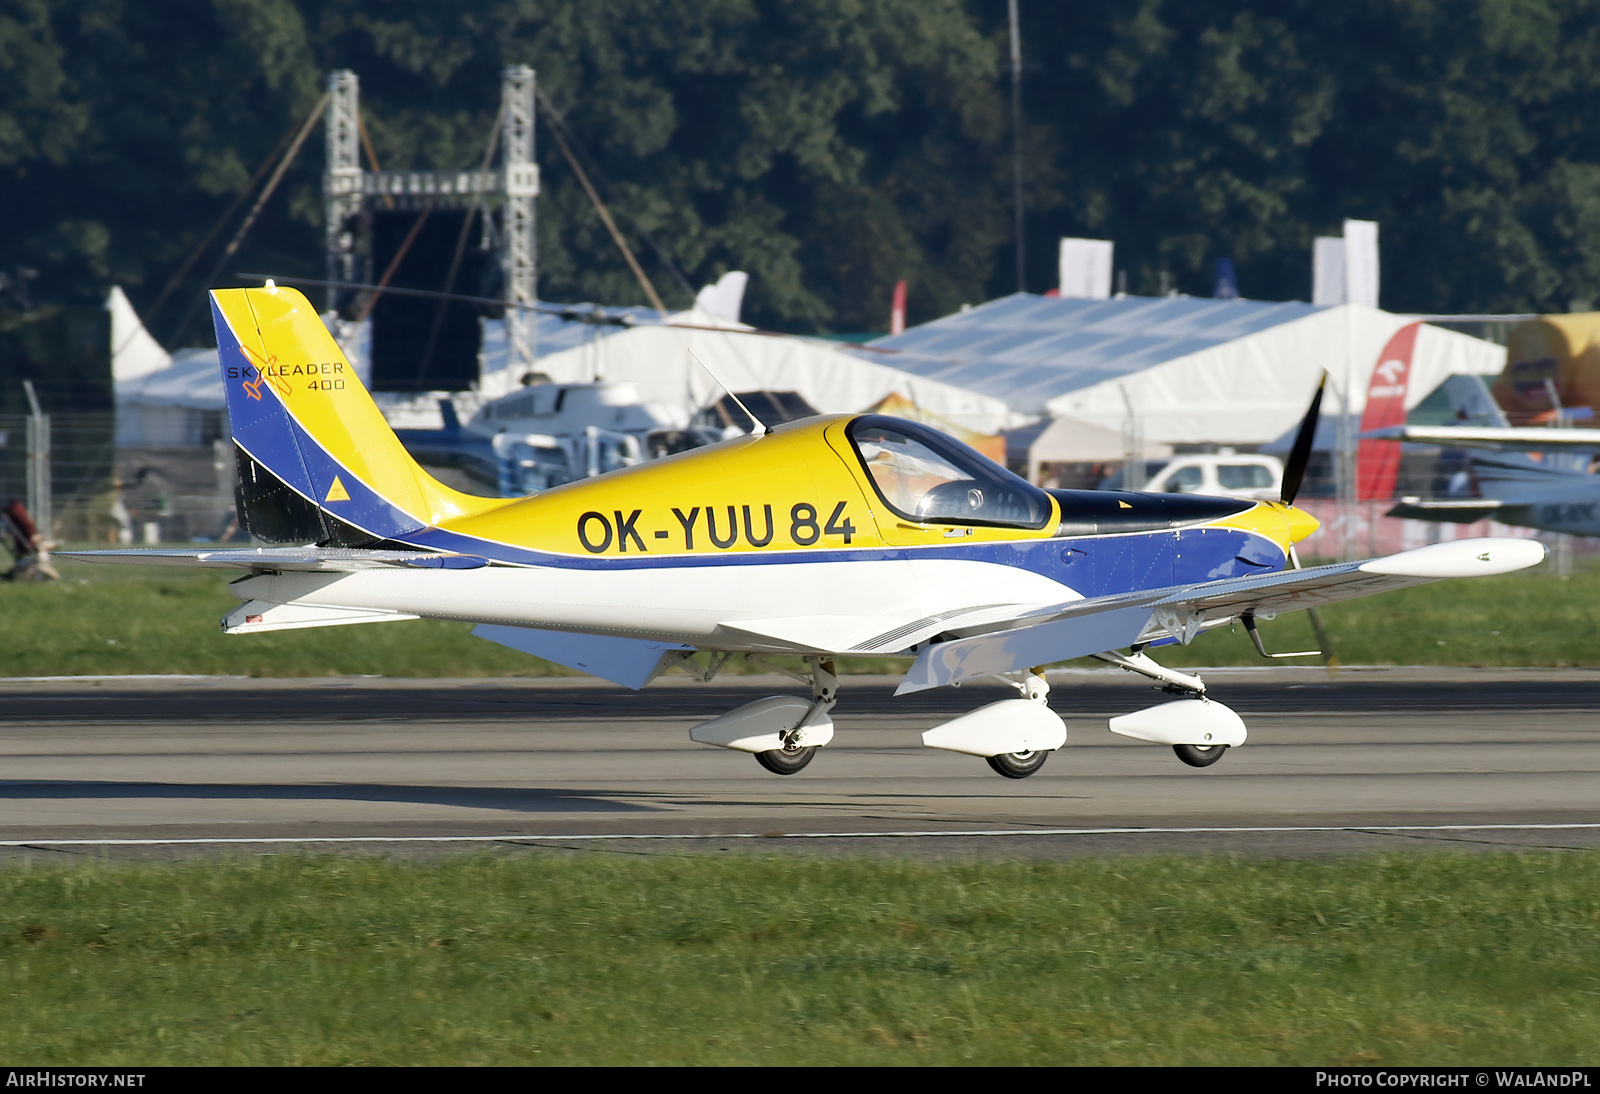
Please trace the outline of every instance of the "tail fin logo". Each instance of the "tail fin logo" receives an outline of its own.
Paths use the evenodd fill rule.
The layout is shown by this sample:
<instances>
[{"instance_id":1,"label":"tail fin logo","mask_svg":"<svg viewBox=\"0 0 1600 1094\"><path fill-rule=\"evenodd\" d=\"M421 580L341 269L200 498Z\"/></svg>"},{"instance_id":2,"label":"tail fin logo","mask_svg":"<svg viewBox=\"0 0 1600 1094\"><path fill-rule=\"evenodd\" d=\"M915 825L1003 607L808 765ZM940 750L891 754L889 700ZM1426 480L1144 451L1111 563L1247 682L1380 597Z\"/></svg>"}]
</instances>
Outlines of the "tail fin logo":
<instances>
[{"instance_id":1,"label":"tail fin logo","mask_svg":"<svg viewBox=\"0 0 1600 1094\"><path fill-rule=\"evenodd\" d=\"M269 382L281 398L286 399L292 390L288 382L279 378L274 367L278 362L277 354L270 354L263 360L248 346L240 343L239 348L251 363L255 374L255 380L245 379L240 382L251 400L260 401L263 382Z\"/></svg>"}]
</instances>

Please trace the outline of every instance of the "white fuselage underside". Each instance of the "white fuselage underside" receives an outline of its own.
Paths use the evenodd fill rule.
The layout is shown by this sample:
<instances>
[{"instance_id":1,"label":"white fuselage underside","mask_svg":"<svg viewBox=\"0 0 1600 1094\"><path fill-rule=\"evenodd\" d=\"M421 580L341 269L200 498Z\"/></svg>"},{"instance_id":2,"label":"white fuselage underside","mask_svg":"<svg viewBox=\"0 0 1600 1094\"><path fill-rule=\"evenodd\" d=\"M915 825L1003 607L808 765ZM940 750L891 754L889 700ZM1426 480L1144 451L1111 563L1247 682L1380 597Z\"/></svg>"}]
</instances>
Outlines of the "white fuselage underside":
<instances>
[{"instance_id":1,"label":"white fuselage underside","mask_svg":"<svg viewBox=\"0 0 1600 1094\"><path fill-rule=\"evenodd\" d=\"M955 632L1024 611L1082 598L1074 589L1032 572L999 564L972 560L904 559L783 564L597 569L483 567L469 570L373 570L336 574L291 572L254 576L234 582L229 589L239 600L393 613L480 623L505 624L672 642L717 649L781 652L898 652L936 633Z\"/></svg>"}]
</instances>

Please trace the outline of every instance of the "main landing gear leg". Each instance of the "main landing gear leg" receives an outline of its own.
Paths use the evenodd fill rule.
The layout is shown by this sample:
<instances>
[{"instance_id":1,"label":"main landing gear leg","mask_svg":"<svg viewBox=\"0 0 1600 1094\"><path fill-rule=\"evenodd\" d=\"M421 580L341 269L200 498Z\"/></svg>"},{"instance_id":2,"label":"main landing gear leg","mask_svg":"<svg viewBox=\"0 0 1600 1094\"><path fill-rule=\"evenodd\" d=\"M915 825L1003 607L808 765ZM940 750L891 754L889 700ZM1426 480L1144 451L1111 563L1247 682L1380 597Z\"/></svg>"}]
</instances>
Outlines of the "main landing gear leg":
<instances>
[{"instance_id":1,"label":"main landing gear leg","mask_svg":"<svg viewBox=\"0 0 1600 1094\"><path fill-rule=\"evenodd\" d=\"M1027 778L1041 769L1052 750L1040 749L984 757L987 763L996 773L1011 779ZM1011 674L1000 678L1018 689L1024 699L1048 707L1047 699L1050 687L1039 667L1023 673Z\"/></svg>"},{"instance_id":2,"label":"main landing gear leg","mask_svg":"<svg viewBox=\"0 0 1600 1094\"><path fill-rule=\"evenodd\" d=\"M762 698L691 728L691 741L752 753L766 770L781 775L796 774L810 762L819 747L826 745L833 738L833 727L829 714L837 698L838 682L832 658L816 655L806 656L807 671L801 673L747 654L745 660L808 684L812 691L809 699L796 695L776 695ZM730 655L714 655L709 669L691 674L708 680Z\"/></svg>"},{"instance_id":3,"label":"main landing gear leg","mask_svg":"<svg viewBox=\"0 0 1600 1094\"><path fill-rule=\"evenodd\" d=\"M838 682L834 660L809 655L805 659L811 669L807 675L812 691L812 709L795 728L780 733L781 748L755 753L756 758L762 767L775 774L786 775L797 773L809 764L819 746L804 744L807 729L826 717L837 701Z\"/></svg>"}]
</instances>

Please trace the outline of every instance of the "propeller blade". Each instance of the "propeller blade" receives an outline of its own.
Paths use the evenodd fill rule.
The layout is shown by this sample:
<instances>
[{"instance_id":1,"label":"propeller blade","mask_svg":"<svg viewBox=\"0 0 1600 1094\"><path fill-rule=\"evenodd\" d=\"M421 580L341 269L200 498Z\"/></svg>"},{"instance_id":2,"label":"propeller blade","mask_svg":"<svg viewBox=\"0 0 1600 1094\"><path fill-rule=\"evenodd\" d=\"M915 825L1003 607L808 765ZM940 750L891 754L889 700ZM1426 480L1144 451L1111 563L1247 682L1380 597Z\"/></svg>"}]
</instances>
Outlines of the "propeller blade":
<instances>
[{"instance_id":1,"label":"propeller blade","mask_svg":"<svg viewBox=\"0 0 1600 1094\"><path fill-rule=\"evenodd\" d=\"M1286 504L1292 504L1302 485L1311 454L1323 396L1328 374L1324 372L1289 454L1282 479L1281 499Z\"/></svg>"}]
</instances>

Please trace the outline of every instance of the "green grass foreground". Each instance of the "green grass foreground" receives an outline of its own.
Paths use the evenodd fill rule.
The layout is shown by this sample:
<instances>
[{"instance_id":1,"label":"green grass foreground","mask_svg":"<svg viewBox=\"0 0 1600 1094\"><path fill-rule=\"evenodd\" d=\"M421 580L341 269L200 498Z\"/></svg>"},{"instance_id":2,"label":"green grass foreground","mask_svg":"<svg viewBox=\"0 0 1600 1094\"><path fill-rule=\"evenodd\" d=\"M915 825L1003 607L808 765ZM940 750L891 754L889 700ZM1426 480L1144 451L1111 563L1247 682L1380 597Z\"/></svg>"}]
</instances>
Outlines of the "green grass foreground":
<instances>
[{"instance_id":1,"label":"green grass foreground","mask_svg":"<svg viewBox=\"0 0 1600 1094\"><path fill-rule=\"evenodd\" d=\"M1460 1064L1593 1065L1600 1050L1600 854L1431 854L1297 862L1151 857L1047 863L920 864L904 860L797 858L627 858L597 853L571 857L470 857L425 864L319 856L154 866L14 867L0 871L0 1057L19 1065L302 1064Z\"/></svg>"},{"instance_id":2,"label":"green grass foreground","mask_svg":"<svg viewBox=\"0 0 1600 1094\"><path fill-rule=\"evenodd\" d=\"M470 636L471 625L429 620L350 626L228 637L218 631L218 619L238 604L225 589L230 575L208 571L122 569L62 562L63 582L34 585L0 585L0 676L178 673L281 677L360 674L406 677L481 677L527 675L576 675L570 671ZM1325 608L1323 614L1338 659L1345 664L1520 666L1600 666L1600 568L1581 570L1564 581L1542 566L1534 571L1485 579L1444 581ZM1240 627L1203 634L1192 646L1158 649L1158 659L1174 666L1263 664ZM1303 611L1261 626L1266 641L1274 652L1315 649L1315 640ZM845 671L904 671L905 660L840 659Z\"/></svg>"}]
</instances>

